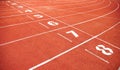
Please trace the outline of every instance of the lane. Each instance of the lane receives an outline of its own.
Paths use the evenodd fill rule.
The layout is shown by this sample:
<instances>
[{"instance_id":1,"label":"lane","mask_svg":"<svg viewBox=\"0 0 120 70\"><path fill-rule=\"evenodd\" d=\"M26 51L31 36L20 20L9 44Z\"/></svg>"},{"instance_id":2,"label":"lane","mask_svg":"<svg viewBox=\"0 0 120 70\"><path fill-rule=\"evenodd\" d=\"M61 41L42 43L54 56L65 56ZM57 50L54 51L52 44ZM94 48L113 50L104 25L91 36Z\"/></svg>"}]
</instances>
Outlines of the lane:
<instances>
[{"instance_id":1,"label":"lane","mask_svg":"<svg viewBox=\"0 0 120 70\"><path fill-rule=\"evenodd\" d=\"M117 26L117 27L106 33L99 37L100 38L109 42L112 44L116 45L116 46L120 47L120 40L119 42L120 34L119 36L120 31L119 28L120 30L120 25Z\"/></svg>"},{"instance_id":2,"label":"lane","mask_svg":"<svg viewBox=\"0 0 120 70\"><path fill-rule=\"evenodd\" d=\"M119 51L116 49L112 47L111 46L104 43L95 39L81 46L73 51L70 52L52 61L47 64L44 65L40 67L35 69L36 70L40 70L40 69L44 70L48 69L53 70L57 69L58 70L64 70L68 69L73 70L81 70L79 69L86 70L91 70L89 69L96 70L117 70L120 64L120 60L119 62L120 57L119 55L120 51ZM108 48L111 48L114 52L115 53L109 56L104 55L101 51L96 50L96 46L98 45L101 44ZM93 53L93 54L97 54L96 55L92 55L92 54L84 50L86 49ZM110 62L111 63L107 63L102 60L101 59L101 58L105 60ZM95 57L98 56L100 57Z\"/></svg>"},{"instance_id":3,"label":"lane","mask_svg":"<svg viewBox=\"0 0 120 70\"><path fill-rule=\"evenodd\" d=\"M67 7L66 6L64 7L64 6L61 6L59 7L59 6L57 6L54 8L61 9L61 10L76 11L76 12L82 12L82 10L85 10L84 8L86 8L86 10L90 10L90 9L96 9L96 7L99 8L99 5L102 5L100 7L105 5L105 2L107 4L107 1L104 0L98 0L93 2L87 2L82 4L84 4L76 5L76 6L72 6L71 4L69 7ZM104 4L104 5L103 4ZM65 7L66 7L66 8Z\"/></svg>"},{"instance_id":4,"label":"lane","mask_svg":"<svg viewBox=\"0 0 120 70\"><path fill-rule=\"evenodd\" d=\"M76 25L75 27L80 29L92 35L95 35L99 33L112 26L115 24L117 24L115 23L120 21L120 20L109 18L99 18L99 19L85 23L80 25ZM109 21L110 21L110 22L109 23Z\"/></svg>"},{"instance_id":5,"label":"lane","mask_svg":"<svg viewBox=\"0 0 120 70\"><path fill-rule=\"evenodd\" d=\"M116 8L116 2L112 1L110 2L112 2L112 6L110 6L106 7L106 9L99 11L100 10L96 10L96 12L92 11L94 12L88 12L85 14L89 14L98 15L102 15L103 13L107 13L109 11L114 10L112 9ZM118 2L117 4L119 4Z\"/></svg>"},{"instance_id":6,"label":"lane","mask_svg":"<svg viewBox=\"0 0 120 70\"><path fill-rule=\"evenodd\" d=\"M60 26L54 26L56 27L50 26L47 23L47 22L55 19L51 19L43 20L39 22L38 21L34 22L30 22L30 24L21 25L19 26L5 29L1 29L0 31L2 39L1 42L2 43L0 49L0 53L2 58L0 58L1 62L0 67L1 70L10 70L8 69L17 70L21 69L23 70L27 70L33 66L40 63L37 68L39 69L45 70L49 68L51 70L61 70L72 69L79 70L81 67L81 69L90 70L88 69L104 70L108 69L111 70L118 69L119 65L120 66L119 61L120 57L119 55L120 51L112 46L104 42L97 39L96 41L95 37L96 38L100 35L102 35L98 38L102 38L102 39L107 41L117 46L119 46L119 41L114 39L115 41L116 42L110 41L108 41L111 38L111 41L112 40L114 36L118 37L119 39L119 35L115 35L113 33L114 30L117 33L119 33L118 29L119 29L119 20L117 19L107 18L105 17L109 17L109 15L115 12L118 10L119 4L117 8L115 4L111 6L117 9L115 9L109 10L109 14L108 11L105 14L103 10L103 12L99 14L95 14L94 16L89 15L89 17L84 16L83 14L81 15L73 15L69 17L72 17L68 19L64 18L62 20L67 21L64 23L68 23L71 19L72 21L70 22L72 22L70 26L66 26L64 24L57 20L56 21L60 23ZM112 56L107 57L102 53L94 48L96 45L100 44L105 45L106 48L108 48L112 49L114 54L112 54ZM84 34L84 33L74 29L71 26L75 26L76 28L81 29L86 32L97 36L92 37L92 38L86 34ZM79 20L84 20L88 18L89 20L78 23L74 23L77 22ZM74 35L74 32L72 33L67 31L72 31L70 30L75 31L79 36ZM65 37L70 39L71 41L72 39L72 43L66 40ZM74 19L74 20L71 18L84 18L82 19ZM109 65L103 60L108 61ZM107 38L104 37L108 35L110 36ZM52 60L47 61L50 57ZM108 22L108 20L112 22L106 23L104 22ZM88 62L92 62L92 64L88 64ZM105 66L106 67L100 66L100 65L100 64ZM84 26L78 25L82 23L82 24ZM62 36L58 35L58 33L62 35L64 36ZM2 37L5 36L6 34L6 38L4 38ZM11 40L15 39L15 41L11 41ZM46 27L47 25L48 29L44 27ZM110 35L111 35L111 33L113 34L111 37ZM91 19L90 20L91 16L93 19ZM32 16L34 15L30 15L28 16ZM41 67L39 68L39 66L43 66ZM33 19L37 20L36 18ZM8 39L9 41L7 44ZM74 45L79 44L76 46ZM93 14L91 13L90 13L88 14ZM22 39L19 38L23 37L22 38ZM106 52L109 53L109 52L110 51ZM87 65L88 67L88 68L86 67ZM102 14L104 13L105 15ZM97 17L95 18L92 17ZM92 31L89 30L91 29ZM93 33L96 32L98 33ZM77 48L79 49L75 49L76 48ZM71 50L73 50L74 48L74 51ZM63 52L66 51L65 53ZM53 57L56 56L55 58ZM72 58L75 57L77 58ZM42 26L41 24L42 22ZM85 57L86 55L86 59ZM69 61L68 59L69 57ZM89 57L89 61L88 59Z\"/></svg>"},{"instance_id":7,"label":"lane","mask_svg":"<svg viewBox=\"0 0 120 70\"><path fill-rule=\"evenodd\" d=\"M16 70L20 69L25 70L29 69L31 67L36 64L52 57L58 54L63 51L68 49L74 46L74 45L84 41L85 40L90 38L91 37L85 34L83 34L83 33L73 29L75 31L81 36L85 36L84 37L80 37L75 39L75 38L72 40L75 42L72 43L68 41L66 41L63 37L62 39L59 35L55 34L58 33L58 32L62 34L66 32L64 31L68 31L72 29L73 28L68 28L66 29L65 29L47 34L32 38L33 39L24 40L20 42L17 42L13 44L11 44L4 46L0 47L0 51L3 56L1 56L0 60L2 60L0 66L3 70L6 70L11 69ZM74 37L69 33L67 37L72 38ZM23 65L23 61L25 61L24 63ZM14 67L13 65L14 63ZM50 48L52 49L49 49Z\"/></svg>"},{"instance_id":8,"label":"lane","mask_svg":"<svg viewBox=\"0 0 120 70\"><path fill-rule=\"evenodd\" d=\"M79 13L75 13L77 14L70 14L73 16L74 15L78 15L76 16L80 15L81 17L81 14ZM70 15L66 15L68 19L69 16ZM66 16L61 16L61 18L62 18ZM94 15L93 17L95 17ZM84 15L83 14L83 16L84 16ZM90 16L91 18L91 15ZM59 18L59 17L58 16L58 18ZM85 16L85 18L86 18L86 17ZM87 18L88 20L88 17ZM66 19L67 18L65 18L65 19ZM79 18L79 20L80 20L80 19Z\"/></svg>"},{"instance_id":9,"label":"lane","mask_svg":"<svg viewBox=\"0 0 120 70\"><path fill-rule=\"evenodd\" d=\"M10 18L12 17L4 18L0 18L0 26L2 27L3 26L10 25L18 23L23 23L29 21L33 21L25 15L20 15L22 16L17 16ZM13 11L12 13L14 13ZM7 11L7 13L8 13L8 12Z\"/></svg>"},{"instance_id":10,"label":"lane","mask_svg":"<svg viewBox=\"0 0 120 70\"><path fill-rule=\"evenodd\" d=\"M62 9L62 10L58 8L52 7L52 6L45 6L45 7L44 6L40 8L35 8L35 9L37 9L37 10L43 12L53 17L62 16L62 15L67 15L68 14L69 15L69 14L77 13L81 11L77 11L77 10L67 10L68 9L64 10ZM78 7L77 9L82 9ZM93 8L90 5L89 7ZM96 4L97 5L97 4ZM71 7L72 7L72 6ZM83 6L84 7L84 6ZM34 8L34 7L33 8ZM84 12L85 12L85 11Z\"/></svg>"},{"instance_id":11,"label":"lane","mask_svg":"<svg viewBox=\"0 0 120 70\"><path fill-rule=\"evenodd\" d=\"M52 19L47 19L49 20L44 20L37 22L32 22L28 24L24 25L22 25L15 27L5 29L1 29L0 32L1 37L0 44L10 42L11 40L11 42L15 40L19 40L20 39L25 38L36 35L40 33L41 34L46 32L46 33L52 30L56 30L58 28L65 27L66 25L62 23ZM49 22L52 21L59 23L59 26L48 25L48 21ZM43 26L40 24L43 24L49 27L49 29L47 29ZM8 35L9 34L11 35ZM4 36L6 37L3 37Z\"/></svg>"},{"instance_id":12,"label":"lane","mask_svg":"<svg viewBox=\"0 0 120 70\"><path fill-rule=\"evenodd\" d=\"M96 2L100 2L98 0L94 0L92 1L82 2L75 4L77 3L73 4L75 3L70 4L66 4L58 5L50 5L50 7L58 8L62 9L60 8L73 8L77 7L75 8L82 6L82 7L89 4L94 4ZM29 6L31 7L40 8L41 7L45 7L43 6L37 6L39 7L34 6ZM45 4L45 6L46 6L46 5ZM48 7L49 7L49 6L48 5Z\"/></svg>"},{"instance_id":13,"label":"lane","mask_svg":"<svg viewBox=\"0 0 120 70\"><path fill-rule=\"evenodd\" d=\"M20 41L25 39L27 39L35 36L41 35L42 33L39 33L39 34L35 34L27 37L21 38L21 39L18 39L13 41L9 41L9 42L7 42L8 45L9 43L14 43L14 42ZM94 19L90 19L90 20L84 22L81 22L81 23L76 23L75 25L77 25L82 23L85 23L90 21L92 21L100 18L110 14L110 13L113 13L113 11L107 14L104 15L104 16L99 16L100 17L94 18ZM114 10L114 11L117 10L119 7ZM43 32L43 34L48 32ZM2 45L7 43L4 43L0 45ZM64 27L61 27L64 28ZM53 30L53 31L55 31ZM71 25L70 26L71 26ZM69 26L68 26L69 27ZM66 28L66 27L65 27ZM61 28L60 28L61 29ZM48 31L49 32L49 31Z\"/></svg>"},{"instance_id":14,"label":"lane","mask_svg":"<svg viewBox=\"0 0 120 70\"><path fill-rule=\"evenodd\" d=\"M59 2L61 1L28 1L30 2L19 1L17 1L27 5L32 6L41 6L48 5L46 6L53 5L51 6L62 5L70 5L84 3L88 1L84 0L83 1L81 0L79 1L65 1L67 2L63 1Z\"/></svg>"},{"instance_id":15,"label":"lane","mask_svg":"<svg viewBox=\"0 0 120 70\"><path fill-rule=\"evenodd\" d=\"M91 41L92 40L93 40L99 36L100 36L105 33L109 31L118 25L119 25L119 22L117 23L111 27L100 33L92 37L77 45L76 45L73 47L63 52L62 52L59 54L55 56L44 61L43 62L36 65L30 68L29 70L33 70L41 67L45 65L50 62L51 62L64 55L80 47L80 46L85 44ZM104 51L105 47L101 47L104 49L100 49L99 47L100 50L98 51ZM108 51L108 53L109 53L109 52Z\"/></svg>"},{"instance_id":16,"label":"lane","mask_svg":"<svg viewBox=\"0 0 120 70\"><path fill-rule=\"evenodd\" d=\"M16 6L21 6L17 4L17 5L14 6L15 8L18 8L20 10L24 12L24 11L26 8L22 8L21 9ZM2 17L8 17L13 15L8 15L8 16L2 16ZM17 14L16 16L22 15L21 14ZM10 2L10 6L12 4L12 2ZM5 11L9 13L9 11ZM30 14L30 13L29 13ZM15 15L15 14L14 15ZM24 14L25 15L25 14Z\"/></svg>"}]
</instances>

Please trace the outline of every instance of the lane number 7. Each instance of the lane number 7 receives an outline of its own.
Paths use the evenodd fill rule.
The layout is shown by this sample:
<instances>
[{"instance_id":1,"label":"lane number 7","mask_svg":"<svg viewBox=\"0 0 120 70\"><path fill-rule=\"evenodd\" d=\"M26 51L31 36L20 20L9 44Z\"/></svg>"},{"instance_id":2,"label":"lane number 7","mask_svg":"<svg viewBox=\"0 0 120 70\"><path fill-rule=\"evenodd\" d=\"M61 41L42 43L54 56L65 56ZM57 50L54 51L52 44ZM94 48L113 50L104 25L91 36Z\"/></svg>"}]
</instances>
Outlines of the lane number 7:
<instances>
[{"instance_id":1,"label":"lane number 7","mask_svg":"<svg viewBox=\"0 0 120 70\"><path fill-rule=\"evenodd\" d=\"M69 34L71 34L69 33L74 34L72 35L76 38L80 36L74 31L72 30L65 33Z\"/></svg>"}]
</instances>

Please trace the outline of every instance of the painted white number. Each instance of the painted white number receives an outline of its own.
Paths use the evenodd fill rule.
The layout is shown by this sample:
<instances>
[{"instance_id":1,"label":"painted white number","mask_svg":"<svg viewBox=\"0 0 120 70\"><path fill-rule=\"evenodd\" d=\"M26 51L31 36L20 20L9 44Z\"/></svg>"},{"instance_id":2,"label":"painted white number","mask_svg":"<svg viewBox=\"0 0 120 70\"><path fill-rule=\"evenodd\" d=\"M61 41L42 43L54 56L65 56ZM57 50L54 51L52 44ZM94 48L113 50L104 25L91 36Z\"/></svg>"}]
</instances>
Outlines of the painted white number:
<instances>
[{"instance_id":1,"label":"painted white number","mask_svg":"<svg viewBox=\"0 0 120 70\"><path fill-rule=\"evenodd\" d=\"M12 3L11 5L18 5L16 3Z\"/></svg>"},{"instance_id":2,"label":"painted white number","mask_svg":"<svg viewBox=\"0 0 120 70\"><path fill-rule=\"evenodd\" d=\"M70 33L74 35L76 38L80 36L75 32L72 30L65 33L69 34Z\"/></svg>"},{"instance_id":3,"label":"painted white number","mask_svg":"<svg viewBox=\"0 0 120 70\"><path fill-rule=\"evenodd\" d=\"M100 51L105 55L112 55L113 53L112 49L108 48L107 48L103 45L97 45L96 48L96 50Z\"/></svg>"},{"instance_id":4,"label":"painted white number","mask_svg":"<svg viewBox=\"0 0 120 70\"><path fill-rule=\"evenodd\" d=\"M33 17L39 18L43 18L43 15L37 14L36 14L32 16L35 16Z\"/></svg>"},{"instance_id":5,"label":"painted white number","mask_svg":"<svg viewBox=\"0 0 120 70\"><path fill-rule=\"evenodd\" d=\"M59 23L54 21L48 21L48 24L52 26L56 26L60 24Z\"/></svg>"},{"instance_id":6,"label":"painted white number","mask_svg":"<svg viewBox=\"0 0 120 70\"><path fill-rule=\"evenodd\" d=\"M31 13L33 11L28 9L24 11L27 13Z\"/></svg>"},{"instance_id":7,"label":"painted white number","mask_svg":"<svg viewBox=\"0 0 120 70\"><path fill-rule=\"evenodd\" d=\"M16 6L19 8L23 8L23 6Z\"/></svg>"}]
</instances>

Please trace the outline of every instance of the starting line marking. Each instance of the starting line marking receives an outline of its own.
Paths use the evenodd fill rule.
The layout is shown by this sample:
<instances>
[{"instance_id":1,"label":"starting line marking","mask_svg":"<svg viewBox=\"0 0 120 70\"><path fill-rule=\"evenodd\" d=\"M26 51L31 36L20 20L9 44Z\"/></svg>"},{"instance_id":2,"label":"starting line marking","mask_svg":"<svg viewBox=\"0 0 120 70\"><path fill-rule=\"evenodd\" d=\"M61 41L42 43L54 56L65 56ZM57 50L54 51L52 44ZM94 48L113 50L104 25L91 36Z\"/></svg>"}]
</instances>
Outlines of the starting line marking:
<instances>
[{"instance_id":1,"label":"starting line marking","mask_svg":"<svg viewBox=\"0 0 120 70\"><path fill-rule=\"evenodd\" d=\"M30 16L26 14L26 16L32 20L33 20L35 19Z\"/></svg>"},{"instance_id":2,"label":"starting line marking","mask_svg":"<svg viewBox=\"0 0 120 70\"><path fill-rule=\"evenodd\" d=\"M49 27L45 25L44 24L39 22L39 24L43 26L48 29L49 29Z\"/></svg>"},{"instance_id":3,"label":"starting line marking","mask_svg":"<svg viewBox=\"0 0 120 70\"><path fill-rule=\"evenodd\" d=\"M20 10L19 10L12 6L9 6L15 9L20 13L24 13Z\"/></svg>"},{"instance_id":4,"label":"starting line marking","mask_svg":"<svg viewBox=\"0 0 120 70\"><path fill-rule=\"evenodd\" d=\"M62 37L66 40L70 42L71 42L73 41L59 33L56 34Z\"/></svg>"},{"instance_id":5,"label":"starting line marking","mask_svg":"<svg viewBox=\"0 0 120 70\"><path fill-rule=\"evenodd\" d=\"M89 50L87 49L85 49L85 51L94 56L108 64L111 63L101 57L95 54Z\"/></svg>"}]
</instances>

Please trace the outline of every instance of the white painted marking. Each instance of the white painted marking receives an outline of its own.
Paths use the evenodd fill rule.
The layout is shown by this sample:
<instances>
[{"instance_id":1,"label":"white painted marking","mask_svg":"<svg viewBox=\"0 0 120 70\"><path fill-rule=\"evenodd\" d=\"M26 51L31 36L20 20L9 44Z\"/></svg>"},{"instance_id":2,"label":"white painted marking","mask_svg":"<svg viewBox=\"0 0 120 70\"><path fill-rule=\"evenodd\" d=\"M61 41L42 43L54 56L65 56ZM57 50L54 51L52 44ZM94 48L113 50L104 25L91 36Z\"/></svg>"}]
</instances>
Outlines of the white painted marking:
<instances>
[{"instance_id":1,"label":"white painted marking","mask_svg":"<svg viewBox=\"0 0 120 70\"><path fill-rule=\"evenodd\" d=\"M32 13L33 11L29 9L26 9L25 12L28 13Z\"/></svg>"},{"instance_id":2,"label":"white painted marking","mask_svg":"<svg viewBox=\"0 0 120 70\"><path fill-rule=\"evenodd\" d=\"M59 23L54 21L48 21L48 24L52 26L56 26L60 24Z\"/></svg>"},{"instance_id":3,"label":"white painted marking","mask_svg":"<svg viewBox=\"0 0 120 70\"><path fill-rule=\"evenodd\" d=\"M23 6L19 5L20 6L16 6L19 8L23 8Z\"/></svg>"},{"instance_id":4,"label":"white painted marking","mask_svg":"<svg viewBox=\"0 0 120 70\"><path fill-rule=\"evenodd\" d=\"M57 18L58 18L62 17L75 15L80 14L84 14L82 13L74 13L76 14L72 14L63 16L54 17ZM1 18L13 17L14 16L20 16L18 15L13 15L9 16L4 16L0 17ZM117 18L109 17L104 17L106 18L110 18L117 19L120 20ZM85 15L89 15L91 14L87 14ZM85 13L85 12L84 11L84 13ZM20 13L20 15L21 15L21 14ZM93 14L92 15L93 17Z\"/></svg>"},{"instance_id":5,"label":"white painted marking","mask_svg":"<svg viewBox=\"0 0 120 70\"><path fill-rule=\"evenodd\" d=\"M0 18L4 18L16 16L19 16L19 13L18 15L14 15L6 16L1 16ZM18 7L20 6L17 7L19 8L23 8L23 6ZM24 14L22 14L22 15L26 15ZM77 14L76 12L75 14ZM63 15L62 17L64 17ZM80 13L79 12L79 14L80 14ZM59 17L60 17L60 16L59 15ZM20 15L21 15L21 14L20 14Z\"/></svg>"},{"instance_id":6,"label":"white painted marking","mask_svg":"<svg viewBox=\"0 0 120 70\"><path fill-rule=\"evenodd\" d=\"M32 16L27 15L26 16L32 20L34 20L34 18L30 17Z\"/></svg>"},{"instance_id":7,"label":"white painted marking","mask_svg":"<svg viewBox=\"0 0 120 70\"><path fill-rule=\"evenodd\" d=\"M45 20L48 20L46 19L40 19L42 20L31 21L22 23L9 25L4 26L0 26L0 28L4 28L16 26L26 24L30 24L34 22ZM49 19L49 18L48 17L48 19Z\"/></svg>"},{"instance_id":8,"label":"white painted marking","mask_svg":"<svg viewBox=\"0 0 120 70\"><path fill-rule=\"evenodd\" d=\"M97 45L96 48L96 50L101 51L103 54L108 56L113 54L113 50L111 48L107 48L103 45ZM106 51L107 51L107 52L106 53Z\"/></svg>"},{"instance_id":9,"label":"white painted marking","mask_svg":"<svg viewBox=\"0 0 120 70\"><path fill-rule=\"evenodd\" d=\"M72 30L65 33L69 34L71 34L69 33L73 34L73 36L77 38L78 37L80 36L74 31Z\"/></svg>"},{"instance_id":10,"label":"white painted marking","mask_svg":"<svg viewBox=\"0 0 120 70\"><path fill-rule=\"evenodd\" d=\"M119 50L120 50L120 48L106 41L99 38L96 38L99 40L115 48Z\"/></svg>"},{"instance_id":11,"label":"white painted marking","mask_svg":"<svg viewBox=\"0 0 120 70\"><path fill-rule=\"evenodd\" d=\"M56 34L60 36L61 36L61 37L70 42L71 42L73 41L63 35L59 33Z\"/></svg>"},{"instance_id":12,"label":"white painted marking","mask_svg":"<svg viewBox=\"0 0 120 70\"><path fill-rule=\"evenodd\" d=\"M17 5L17 3L11 3L11 5Z\"/></svg>"},{"instance_id":13,"label":"white painted marking","mask_svg":"<svg viewBox=\"0 0 120 70\"><path fill-rule=\"evenodd\" d=\"M20 13L24 13L20 10L19 10L12 6L9 6L15 9Z\"/></svg>"},{"instance_id":14,"label":"white painted marking","mask_svg":"<svg viewBox=\"0 0 120 70\"><path fill-rule=\"evenodd\" d=\"M96 39L105 43L113 47L114 48L118 49L119 51L120 49L120 48L106 41L99 38L96 38ZM88 35L92 37L93 35L90 34L84 31L77 28L73 26L70 26L73 28L79 31Z\"/></svg>"},{"instance_id":15,"label":"white painted marking","mask_svg":"<svg viewBox=\"0 0 120 70\"><path fill-rule=\"evenodd\" d=\"M119 9L119 4L117 3L118 6L117 6L117 8L114 9L114 10L104 15L88 20L78 23L72 25L68 25L69 26L61 27L61 28L56 29L57 31L59 29L67 28L68 27L74 26L79 24L82 24L87 22L89 22L106 16L113 13L114 12ZM55 31L55 30L52 30L47 32L43 32L43 33L35 34L35 35L31 35L32 36L24 37L24 38L20 38L21 39L13 40L13 41L9 41L9 42L7 42L0 44L0 46L6 45L9 44L30 38L38 36L45 33L47 33L52 31ZM49 17L54 18L46 14L45 15L49 16ZM37 11L36 9L35 11ZM60 20L58 20L59 22ZM42 13L42 12L41 12ZM43 13L44 14L44 13ZM54 19L55 19L55 18ZM57 20L57 19L56 19ZM118 23L119 23L119 22Z\"/></svg>"},{"instance_id":16,"label":"white painted marking","mask_svg":"<svg viewBox=\"0 0 120 70\"><path fill-rule=\"evenodd\" d=\"M91 50L85 49L85 51L94 56L108 64L110 63L110 62L99 56L90 51Z\"/></svg>"},{"instance_id":17,"label":"white painted marking","mask_svg":"<svg viewBox=\"0 0 120 70\"><path fill-rule=\"evenodd\" d=\"M95 3L99 0L96 0L92 1L82 2L80 1L79 3L77 2L79 4L90 3ZM54 7L56 6L60 6L63 5L61 6L67 5L69 4L64 3L66 4L64 4L54 5ZM70 3L69 5L76 5L76 3ZM27 4L30 5L34 5L32 4ZM37 8L39 8L38 6Z\"/></svg>"},{"instance_id":18,"label":"white painted marking","mask_svg":"<svg viewBox=\"0 0 120 70\"><path fill-rule=\"evenodd\" d=\"M48 29L49 29L49 27L39 22L39 24L43 26Z\"/></svg>"},{"instance_id":19,"label":"white painted marking","mask_svg":"<svg viewBox=\"0 0 120 70\"><path fill-rule=\"evenodd\" d=\"M23 14L13 15L5 16L1 16L0 18L6 18L13 17L17 16L26 15L26 13L21 13ZM28 13L31 14L35 14L33 13ZM18 23L17 22L17 24L18 24Z\"/></svg>"},{"instance_id":20,"label":"white painted marking","mask_svg":"<svg viewBox=\"0 0 120 70\"><path fill-rule=\"evenodd\" d=\"M43 18L44 16L40 14L36 14L32 16L35 16L33 17L39 18Z\"/></svg>"},{"instance_id":21,"label":"white painted marking","mask_svg":"<svg viewBox=\"0 0 120 70\"><path fill-rule=\"evenodd\" d=\"M109 7L112 3L110 0L110 3L107 5L98 9L93 9L89 11L85 12L79 12L82 13L87 13L91 12L102 9Z\"/></svg>"},{"instance_id":22,"label":"white painted marking","mask_svg":"<svg viewBox=\"0 0 120 70\"><path fill-rule=\"evenodd\" d=\"M105 2L105 0L102 0L102 2L95 3L93 4L89 4L85 6L81 6L70 8L66 8L69 9L77 9L89 7L94 6L101 4ZM60 10L64 10L66 9L62 9ZM97 2L96 0L95 2Z\"/></svg>"},{"instance_id":23,"label":"white painted marking","mask_svg":"<svg viewBox=\"0 0 120 70\"><path fill-rule=\"evenodd\" d=\"M105 33L117 26L119 23L120 25L120 22L118 22L118 23L114 25L106 30L100 33L99 34L92 37L77 45L59 54L53 57L42 62L41 63L34 66L30 68L29 69L29 70L33 70L46 64L54 60L55 59L56 59L65 54L75 49L88 42L92 40ZM101 58L99 58L107 63L109 63L109 62Z\"/></svg>"}]
</instances>

